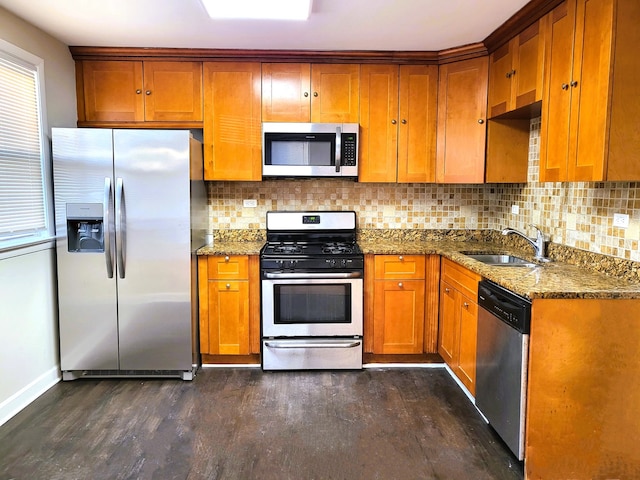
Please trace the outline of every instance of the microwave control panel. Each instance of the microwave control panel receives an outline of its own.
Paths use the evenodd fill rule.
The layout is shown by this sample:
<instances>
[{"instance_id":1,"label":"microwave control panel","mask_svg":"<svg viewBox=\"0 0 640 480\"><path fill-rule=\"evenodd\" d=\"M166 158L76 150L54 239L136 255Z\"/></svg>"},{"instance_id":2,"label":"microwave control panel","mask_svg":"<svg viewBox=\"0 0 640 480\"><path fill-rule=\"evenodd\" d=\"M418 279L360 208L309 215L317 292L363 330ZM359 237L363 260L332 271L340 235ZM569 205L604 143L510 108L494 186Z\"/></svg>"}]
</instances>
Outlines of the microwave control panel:
<instances>
[{"instance_id":1,"label":"microwave control panel","mask_svg":"<svg viewBox=\"0 0 640 480\"><path fill-rule=\"evenodd\" d=\"M348 134L342 133L342 164L346 166L356 166L356 157L357 147L356 134Z\"/></svg>"}]
</instances>

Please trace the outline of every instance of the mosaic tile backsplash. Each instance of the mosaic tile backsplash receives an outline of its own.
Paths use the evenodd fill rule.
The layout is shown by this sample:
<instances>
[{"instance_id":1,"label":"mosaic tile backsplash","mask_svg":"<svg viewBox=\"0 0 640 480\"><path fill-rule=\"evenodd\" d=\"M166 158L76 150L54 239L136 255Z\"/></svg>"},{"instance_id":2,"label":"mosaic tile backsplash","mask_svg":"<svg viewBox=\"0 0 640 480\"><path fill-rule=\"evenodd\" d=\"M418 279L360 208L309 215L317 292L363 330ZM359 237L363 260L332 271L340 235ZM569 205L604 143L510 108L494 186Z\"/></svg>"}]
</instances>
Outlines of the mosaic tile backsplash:
<instances>
[{"instance_id":1,"label":"mosaic tile backsplash","mask_svg":"<svg viewBox=\"0 0 640 480\"><path fill-rule=\"evenodd\" d=\"M610 182L540 183L538 173L540 118L531 120L528 184L451 185L359 183L347 180L329 179L273 180L259 182L208 182L210 230L245 229L265 230L265 215L268 210L356 210L359 229L487 229L500 230L507 226L532 234L529 224L537 224L550 238L551 242L593 252L640 261L638 246L640 239L640 182ZM625 229L613 226L613 213L628 214L630 219L629 227ZM243 207L243 199L257 199L257 207ZM518 215L511 213L513 204L519 207Z\"/></svg>"}]
</instances>

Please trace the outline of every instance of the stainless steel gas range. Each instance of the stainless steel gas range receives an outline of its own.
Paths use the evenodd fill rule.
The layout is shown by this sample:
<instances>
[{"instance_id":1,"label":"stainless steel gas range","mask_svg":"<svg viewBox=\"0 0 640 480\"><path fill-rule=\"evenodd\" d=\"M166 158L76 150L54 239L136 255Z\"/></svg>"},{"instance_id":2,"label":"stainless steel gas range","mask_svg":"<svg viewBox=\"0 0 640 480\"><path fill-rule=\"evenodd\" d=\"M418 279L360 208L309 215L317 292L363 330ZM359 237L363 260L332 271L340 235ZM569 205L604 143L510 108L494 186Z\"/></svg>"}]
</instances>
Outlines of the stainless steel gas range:
<instances>
[{"instance_id":1,"label":"stainless steel gas range","mask_svg":"<svg viewBox=\"0 0 640 480\"><path fill-rule=\"evenodd\" d=\"M269 211L266 218L267 242L260 253L262 308L262 366L264 370L342 369L362 369L363 304L363 285L364 257L356 242L356 216L354 211L311 211L297 212Z\"/></svg>"}]
</instances>

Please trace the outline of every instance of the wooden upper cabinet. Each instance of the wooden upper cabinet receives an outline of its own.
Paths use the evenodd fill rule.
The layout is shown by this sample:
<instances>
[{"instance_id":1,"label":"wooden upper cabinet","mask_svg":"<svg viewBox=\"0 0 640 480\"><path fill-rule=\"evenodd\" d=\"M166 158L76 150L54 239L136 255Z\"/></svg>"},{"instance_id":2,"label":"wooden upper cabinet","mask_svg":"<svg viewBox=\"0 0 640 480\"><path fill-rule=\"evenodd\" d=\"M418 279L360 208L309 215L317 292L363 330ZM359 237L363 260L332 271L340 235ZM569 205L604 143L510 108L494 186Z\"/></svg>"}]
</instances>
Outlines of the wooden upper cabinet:
<instances>
[{"instance_id":1,"label":"wooden upper cabinet","mask_svg":"<svg viewBox=\"0 0 640 480\"><path fill-rule=\"evenodd\" d=\"M549 13L549 27L542 112L540 181L634 181L640 179L640 164L636 159L640 143L640 133L637 128L637 119L640 114L640 99L636 93L640 78L635 46L640 42L640 4L633 0L569 0Z\"/></svg>"},{"instance_id":2,"label":"wooden upper cabinet","mask_svg":"<svg viewBox=\"0 0 640 480\"><path fill-rule=\"evenodd\" d=\"M435 145L437 102L437 66L362 65L361 69L360 92L360 163L359 182L433 182L435 178Z\"/></svg>"},{"instance_id":3,"label":"wooden upper cabinet","mask_svg":"<svg viewBox=\"0 0 640 480\"><path fill-rule=\"evenodd\" d=\"M310 64L292 63L264 63L262 67L262 120L266 122L309 122L311 114L310 91L311 73Z\"/></svg>"},{"instance_id":4,"label":"wooden upper cabinet","mask_svg":"<svg viewBox=\"0 0 640 480\"><path fill-rule=\"evenodd\" d=\"M205 114L204 129L204 172L205 180L220 180L253 181L261 180L261 70L260 63L244 62L204 62L204 110Z\"/></svg>"},{"instance_id":5,"label":"wooden upper cabinet","mask_svg":"<svg viewBox=\"0 0 640 480\"><path fill-rule=\"evenodd\" d=\"M439 73L437 137L436 183L484 183L488 68L488 57L484 56L472 59L441 65Z\"/></svg>"},{"instance_id":6,"label":"wooden upper cabinet","mask_svg":"<svg viewBox=\"0 0 640 480\"><path fill-rule=\"evenodd\" d=\"M203 117L202 62L144 62L145 121L202 121Z\"/></svg>"},{"instance_id":7,"label":"wooden upper cabinet","mask_svg":"<svg viewBox=\"0 0 640 480\"><path fill-rule=\"evenodd\" d=\"M78 68L82 69L84 112L79 112L79 117L87 121L122 121L129 122L144 121L144 106L142 62L116 61L84 61L78 63Z\"/></svg>"},{"instance_id":8,"label":"wooden upper cabinet","mask_svg":"<svg viewBox=\"0 0 640 480\"><path fill-rule=\"evenodd\" d=\"M532 104L542 99L542 90L544 66L544 37L540 22L538 21L492 53L489 60L489 88L488 103L489 117L494 117Z\"/></svg>"},{"instance_id":9,"label":"wooden upper cabinet","mask_svg":"<svg viewBox=\"0 0 640 480\"><path fill-rule=\"evenodd\" d=\"M311 71L311 122L359 123L359 100L360 94L359 90L360 64L313 64Z\"/></svg>"},{"instance_id":10,"label":"wooden upper cabinet","mask_svg":"<svg viewBox=\"0 0 640 480\"><path fill-rule=\"evenodd\" d=\"M337 123L358 123L360 64L296 64L264 63L262 67L262 89L263 93L262 120L266 122L314 122Z\"/></svg>"},{"instance_id":11,"label":"wooden upper cabinet","mask_svg":"<svg viewBox=\"0 0 640 480\"><path fill-rule=\"evenodd\" d=\"M124 61L82 61L77 63L77 68L82 71L78 78L82 83L78 87L78 96L83 99L79 106L79 120L83 122L202 122L202 62Z\"/></svg>"}]
</instances>

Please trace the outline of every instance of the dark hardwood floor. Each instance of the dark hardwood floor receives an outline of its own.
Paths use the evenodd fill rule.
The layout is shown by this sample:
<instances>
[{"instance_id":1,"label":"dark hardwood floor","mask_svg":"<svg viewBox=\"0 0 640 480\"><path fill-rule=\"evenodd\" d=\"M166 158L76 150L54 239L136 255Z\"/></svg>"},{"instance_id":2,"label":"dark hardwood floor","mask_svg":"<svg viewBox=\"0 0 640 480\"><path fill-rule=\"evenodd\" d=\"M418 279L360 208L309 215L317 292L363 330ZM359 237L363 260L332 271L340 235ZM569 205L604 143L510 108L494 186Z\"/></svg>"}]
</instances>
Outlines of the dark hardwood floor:
<instances>
[{"instance_id":1,"label":"dark hardwood floor","mask_svg":"<svg viewBox=\"0 0 640 480\"><path fill-rule=\"evenodd\" d=\"M522 465L513 457L443 368L375 368L357 372L263 372L259 369L226 368L201 370L191 383L178 380L82 380L58 384L0 428L0 480L81 479L350 479L474 479L523 479Z\"/></svg>"}]
</instances>

